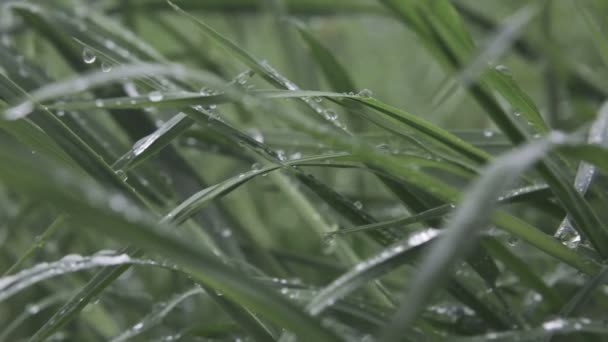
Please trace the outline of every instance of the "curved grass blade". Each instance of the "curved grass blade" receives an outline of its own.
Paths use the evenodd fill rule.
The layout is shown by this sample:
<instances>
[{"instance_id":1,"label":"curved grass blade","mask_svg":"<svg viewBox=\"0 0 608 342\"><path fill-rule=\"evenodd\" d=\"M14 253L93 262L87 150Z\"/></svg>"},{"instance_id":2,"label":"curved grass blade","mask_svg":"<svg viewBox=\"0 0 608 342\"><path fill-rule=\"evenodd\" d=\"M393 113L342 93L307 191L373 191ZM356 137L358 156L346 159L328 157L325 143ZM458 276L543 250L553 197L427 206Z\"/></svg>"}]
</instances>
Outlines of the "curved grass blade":
<instances>
[{"instance_id":1,"label":"curved grass blade","mask_svg":"<svg viewBox=\"0 0 608 342\"><path fill-rule=\"evenodd\" d=\"M176 295L167 301L155 307L155 309L145 316L142 320L130 327L130 328L119 335L111 339L112 342L122 342L133 338L152 328L156 325L162 322L163 319L177 306L190 297L204 293L204 292L199 286Z\"/></svg>"},{"instance_id":2,"label":"curved grass blade","mask_svg":"<svg viewBox=\"0 0 608 342\"><path fill-rule=\"evenodd\" d=\"M52 175L53 181L49 183L48 178L42 179L32 170L61 170L59 166L53 164L42 166L17 156L3 146L0 150L0 160L10 163L13 167L9 169L3 168L0 172L0 178L19 186L25 191L31 194L44 195L46 199L68 204L74 211L70 213L76 222L85 221L83 226L102 228L105 233L126 242L132 242L170 258L185 269L195 279L221 292L241 305L248 307L276 323L290 330L305 339L336 341L340 339L321 326L320 322L303 313L295 306L272 291L245 277L216 258L204 252L197 246L178 238L159 226L141 210L123 196L120 209L105 200L112 197L105 190L89 182L79 181L80 177L64 170L71 177ZM91 217L98 217L97 224L91 221Z\"/></svg>"},{"instance_id":3,"label":"curved grass blade","mask_svg":"<svg viewBox=\"0 0 608 342\"><path fill-rule=\"evenodd\" d=\"M336 136L329 137L318 131L318 127L314 127L298 122L292 123L304 132L331 146L347 151L373 166L412 182L424 188L445 202L452 203L459 201L461 193L441 180L424 173L417 172L398 160L385 155L357 140L340 138ZM566 247L537 228L513 216L503 212L497 212L492 219L494 224L543 251L588 274L595 274L598 269L597 265L593 262ZM601 156L601 148L598 154L591 151L598 146L579 146L573 154L584 155L589 158L595 158L599 163L608 164ZM559 147L560 151L566 148L565 144ZM361 224L368 224L368 221Z\"/></svg>"},{"instance_id":4,"label":"curved grass blade","mask_svg":"<svg viewBox=\"0 0 608 342\"><path fill-rule=\"evenodd\" d=\"M453 204L446 204L432 208L416 214L401 218L376 223L367 225L363 225L355 227L342 229L331 233L333 235L340 235L364 231L370 229L378 229L396 226L405 226L431 219L443 217L452 212L457 207ZM538 193L545 194L547 187L546 185L536 185L507 191L505 194L498 197L498 203L509 203L516 202Z\"/></svg>"},{"instance_id":5,"label":"curved grass blade","mask_svg":"<svg viewBox=\"0 0 608 342\"><path fill-rule=\"evenodd\" d=\"M8 337L25 321L29 318L34 316L47 309L48 308L58 304L63 300L67 298L67 294L63 293L59 293L47 297L35 303L31 303L26 306L23 312L11 321L7 326L3 327L2 332L0 332L0 341L7 341Z\"/></svg>"},{"instance_id":6,"label":"curved grass blade","mask_svg":"<svg viewBox=\"0 0 608 342\"><path fill-rule=\"evenodd\" d=\"M590 144L603 144L608 134L608 103L604 103L600 109L597 118L590 127L587 142ZM584 196L592 181L596 174L596 170L594 166L584 162L581 162L578 167L574 182L575 189ZM568 241L568 244L574 247L580 239L580 236L572 226L569 216L566 216L562 221L556 231L555 237L563 241Z\"/></svg>"},{"instance_id":7,"label":"curved grass blade","mask_svg":"<svg viewBox=\"0 0 608 342\"><path fill-rule=\"evenodd\" d=\"M352 92L356 89L353 81L344 67L328 49L320 43L317 39L308 29L303 23L292 19L291 22L297 29L301 36L306 42L334 91L341 92Z\"/></svg>"},{"instance_id":8,"label":"curved grass blade","mask_svg":"<svg viewBox=\"0 0 608 342\"><path fill-rule=\"evenodd\" d=\"M48 100L55 99L93 89L103 85L124 80L126 78L133 78L142 77L151 74L158 76L163 75L191 79L196 79L220 88L225 86L225 82L213 75L202 71L198 71L188 70L180 65L152 64L141 63L133 65L122 65L108 72L100 71L92 72L86 75L80 75L74 78L49 84L37 90L32 92L29 99L14 106L4 111L4 118L10 120L16 120L24 117L30 114L35 108L35 104L43 102ZM152 94L148 96L152 103L155 98L156 94ZM96 107L102 107L103 103L101 103ZM162 100L162 94L159 95Z\"/></svg>"},{"instance_id":9,"label":"curved grass blade","mask_svg":"<svg viewBox=\"0 0 608 342\"><path fill-rule=\"evenodd\" d=\"M405 3L394 0L382 0L384 4L391 9L422 38L435 56L445 65L452 70L458 70L470 57L475 45L457 13L448 1L423 2L419 1ZM516 145L528 140L529 134L521 128L514 117L501 108L492 92L496 91L523 117L531 124L537 133L545 134L547 127L531 99L519 88L509 73L500 69L487 71L478 82L471 87L472 94L485 109L496 124L510 139ZM549 185L562 205L566 208L580 232L590 241L599 254L604 257L608 256L608 231L589 204L571 185L563 163L555 155L547 155L538 166L538 170Z\"/></svg>"},{"instance_id":10,"label":"curved grass blade","mask_svg":"<svg viewBox=\"0 0 608 342\"><path fill-rule=\"evenodd\" d=\"M27 288L41 281L67 273L76 272L82 270L111 265L121 265L129 263L135 263L139 261L133 260L126 254L120 254L118 255L95 255L88 257L84 257L77 255L68 255L56 262L38 264L32 268L23 270L13 275L4 276L0 278L0 302Z\"/></svg>"},{"instance_id":11,"label":"curved grass blade","mask_svg":"<svg viewBox=\"0 0 608 342\"><path fill-rule=\"evenodd\" d=\"M304 40L305 40L317 61L334 90L343 92L350 91L350 95L355 88L353 81L344 68L328 49L323 46L306 28L302 23L294 22ZM490 284L494 283L499 272L497 267L491 259L482 249L478 249L474 258L470 259L472 265L481 276ZM412 196L405 187L396 188L393 182L381 176L380 181L389 189L409 208L420 207L419 200L416 196ZM475 168L467 165L450 157L446 157L443 153L437 153L445 160L463 168L464 171L473 174L477 173ZM367 98L371 97L371 91L364 90L358 93L359 97ZM360 108L356 108L359 115L367 118L371 117ZM387 127L381 124L382 121L371 119L382 127ZM423 149L427 150L426 146L422 145ZM382 229L388 227L375 227ZM356 107L362 107L358 103Z\"/></svg>"},{"instance_id":12,"label":"curved grass blade","mask_svg":"<svg viewBox=\"0 0 608 342\"><path fill-rule=\"evenodd\" d=\"M457 258L474 246L475 240L473 236L488 223L491 217L491 210L495 207L497 194L517 180L518 176L537 162L548 152L554 143L564 143L565 137L554 133L550 137L513 151L499 158L490 165L483 175L473 186L454 216L447 225L444 237L431 249L422 263L421 272L413 281L410 290L403 300L397 312L382 335L382 341L390 341L399 340L402 333L416 318L432 294L434 290L447 276L447 270L456 262Z\"/></svg>"},{"instance_id":13,"label":"curved grass blade","mask_svg":"<svg viewBox=\"0 0 608 342\"><path fill-rule=\"evenodd\" d=\"M578 290L574 296L563 306L559 312L559 317L567 317L572 316L575 312L580 310L590 299L594 291L600 286L606 283L608 279L608 267L603 267L601 271L596 275L586 282L585 286ZM544 340L548 342L552 339L552 335L548 335Z\"/></svg>"},{"instance_id":14,"label":"curved grass blade","mask_svg":"<svg viewBox=\"0 0 608 342\"><path fill-rule=\"evenodd\" d=\"M605 323L591 320L587 318L569 319L555 318L557 319L546 321L540 326L532 329L524 330L519 330L491 333L479 336L469 337L454 338L454 341L463 342L485 342L489 340L505 342L510 341L535 341L554 334L564 335L586 333L592 333L604 335L608 334L608 330Z\"/></svg>"},{"instance_id":15,"label":"curved grass blade","mask_svg":"<svg viewBox=\"0 0 608 342\"><path fill-rule=\"evenodd\" d=\"M322 290L313 298L307 306L307 310L313 315L318 315L336 301L344 297L378 277L393 270L397 267L403 265L405 261L411 259L413 254L419 251L422 246L433 240L439 235L440 231L430 228L413 233L406 239L384 249L379 253L364 261L357 265L352 269L345 273Z\"/></svg>"},{"instance_id":16,"label":"curved grass blade","mask_svg":"<svg viewBox=\"0 0 608 342\"><path fill-rule=\"evenodd\" d=\"M357 226L355 227L342 229L331 233L331 235L341 235L364 231L374 229L380 229L399 226L402 227L430 219L443 217L454 210L455 206L451 204L446 204L410 216L371 224Z\"/></svg>"},{"instance_id":17,"label":"curved grass blade","mask_svg":"<svg viewBox=\"0 0 608 342\"><path fill-rule=\"evenodd\" d=\"M20 268L21 264L30 257L38 250L43 247L48 240L64 223L66 217L59 215L44 231L36 240L36 244L33 245L20 256L18 260L9 267L2 275L2 277L6 276L16 270Z\"/></svg>"},{"instance_id":18,"label":"curved grass blade","mask_svg":"<svg viewBox=\"0 0 608 342\"><path fill-rule=\"evenodd\" d=\"M245 183L258 176L267 174L272 171L277 170L283 167L282 165L272 165L269 166L245 172L196 193L176 207L164 217L164 220L172 222L179 225L187 219L191 217L194 213L207 205L212 201L232 191ZM347 154L337 154L313 157L300 159L295 161L285 162L285 165L296 165L306 163L313 161L326 160L347 156Z\"/></svg>"},{"instance_id":19,"label":"curved grass blade","mask_svg":"<svg viewBox=\"0 0 608 342\"><path fill-rule=\"evenodd\" d=\"M514 254L502 244L495 239L488 239L487 237L483 237L480 242L489 247L487 249L489 254L501 261L513 272L518 275L519 279L528 286L533 289L541 295L543 299L543 304L547 305L551 311L555 311L562 305L564 301L556 290L550 287L523 261Z\"/></svg>"}]
</instances>

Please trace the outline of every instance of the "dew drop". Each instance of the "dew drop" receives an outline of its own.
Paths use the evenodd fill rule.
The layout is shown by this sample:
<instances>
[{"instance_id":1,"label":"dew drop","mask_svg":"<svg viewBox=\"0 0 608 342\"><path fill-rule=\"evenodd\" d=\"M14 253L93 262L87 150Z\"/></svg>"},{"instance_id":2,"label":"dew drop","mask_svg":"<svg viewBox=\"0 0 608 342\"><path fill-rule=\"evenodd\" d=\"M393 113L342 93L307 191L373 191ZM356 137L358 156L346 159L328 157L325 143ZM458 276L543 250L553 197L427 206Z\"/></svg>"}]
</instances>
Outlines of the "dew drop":
<instances>
[{"instance_id":1,"label":"dew drop","mask_svg":"<svg viewBox=\"0 0 608 342\"><path fill-rule=\"evenodd\" d=\"M37 314L40 310L40 307L37 305L33 304L29 304L26 306L26 310L28 314L33 315Z\"/></svg>"},{"instance_id":2,"label":"dew drop","mask_svg":"<svg viewBox=\"0 0 608 342\"><path fill-rule=\"evenodd\" d=\"M494 133L492 130L484 130L483 133L484 137L490 138L491 137L495 134Z\"/></svg>"},{"instance_id":3,"label":"dew drop","mask_svg":"<svg viewBox=\"0 0 608 342\"><path fill-rule=\"evenodd\" d=\"M336 239L334 234L327 234L323 236L322 243L322 252L327 255L331 254L335 251L336 245Z\"/></svg>"},{"instance_id":4,"label":"dew drop","mask_svg":"<svg viewBox=\"0 0 608 342\"><path fill-rule=\"evenodd\" d=\"M325 109L323 112L326 119L333 121L337 119L338 116L337 115L336 111L332 109Z\"/></svg>"},{"instance_id":5,"label":"dew drop","mask_svg":"<svg viewBox=\"0 0 608 342\"><path fill-rule=\"evenodd\" d=\"M248 135L258 142L260 143L264 143L264 137L262 133L259 129L255 128L251 128L246 131Z\"/></svg>"},{"instance_id":6,"label":"dew drop","mask_svg":"<svg viewBox=\"0 0 608 342\"><path fill-rule=\"evenodd\" d=\"M85 47L83 50L83 61L87 64L91 64L95 62L97 58L93 51L92 51L88 48Z\"/></svg>"},{"instance_id":7,"label":"dew drop","mask_svg":"<svg viewBox=\"0 0 608 342\"><path fill-rule=\"evenodd\" d=\"M102 72L106 73L111 71L112 69L112 65L106 62L102 62L101 64L101 68Z\"/></svg>"},{"instance_id":8,"label":"dew drop","mask_svg":"<svg viewBox=\"0 0 608 342\"><path fill-rule=\"evenodd\" d=\"M494 69L502 74L509 76L511 76L511 72L509 68L507 66L500 64L502 65L497 65Z\"/></svg>"},{"instance_id":9,"label":"dew drop","mask_svg":"<svg viewBox=\"0 0 608 342\"><path fill-rule=\"evenodd\" d=\"M363 90L359 91L358 96L362 97L369 98L373 96L373 92L371 90L367 89L361 89Z\"/></svg>"},{"instance_id":10,"label":"dew drop","mask_svg":"<svg viewBox=\"0 0 608 342\"><path fill-rule=\"evenodd\" d=\"M353 203L356 208L360 210L363 208L363 204L359 201L356 201Z\"/></svg>"},{"instance_id":11,"label":"dew drop","mask_svg":"<svg viewBox=\"0 0 608 342\"><path fill-rule=\"evenodd\" d=\"M163 98L163 96L161 92L157 91L153 91L148 94L148 99L153 102L157 102L162 100Z\"/></svg>"},{"instance_id":12,"label":"dew drop","mask_svg":"<svg viewBox=\"0 0 608 342\"><path fill-rule=\"evenodd\" d=\"M380 152L384 154L389 154L391 149L389 145L387 144L384 143L376 145L376 149Z\"/></svg>"},{"instance_id":13,"label":"dew drop","mask_svg":"<svg viewBox=\"0 0 608 342\"><path fill-rule=\"evenodd\" d=\"M287 159L284 151L282 150L278 150L276 151L277 157L280 161L286 161L286 159Z\"/></svg>"},{"instance_id":14,"label":"dew drop","mask_svg":"<svg viewBox=\"0 0 608 342\"><path fill-rule=\"evenodd\" d=\"M545 330L550 331L559 329L563 328L566 324L567 322L563 319L559 318L554 320L548 321L542 324L542 326Z\"/></svg>"},{"instance_id":15,"label":"dew drop","mask_svg":"<svg viewBox=\"0 0 608 342\"><path fill-rule=\"evenodd\" d=\"M127 180L128 179L128 175L122 170L116 170L115 173L123 182Z\"/></svg>"}]
</instances>

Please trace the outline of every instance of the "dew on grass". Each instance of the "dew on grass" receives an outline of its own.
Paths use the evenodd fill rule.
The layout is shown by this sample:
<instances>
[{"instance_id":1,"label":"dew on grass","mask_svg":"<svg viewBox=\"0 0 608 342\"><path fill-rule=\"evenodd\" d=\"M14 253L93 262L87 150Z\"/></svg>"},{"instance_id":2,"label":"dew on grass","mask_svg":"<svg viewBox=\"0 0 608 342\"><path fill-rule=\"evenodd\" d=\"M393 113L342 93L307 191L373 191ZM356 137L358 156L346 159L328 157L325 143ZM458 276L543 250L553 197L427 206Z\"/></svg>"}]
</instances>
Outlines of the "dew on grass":
<instances>
[{"instance_id":1,"label":"dew on grass","mask_svg":"<svg viewBox=\"0 0 608 342\"><path fill-rule=\"evenodd\" d=\"M544 322L542 325L543 329L547 330L545 331L549 331L558 330L564 328L567 324L568 322L562 318L558 318L553 320Z\"/></svg>"},{"instance_id":2,"label":"dew on grass","mask_svg":"<svg viewBox=\"0 0 608 342\"><path fill-rule=\"evenodd\" d=\"M337 119L338 117L337 113L335 110L331 109L325 109L323 112L326 119L333 121Z\"/></svg>"},{"instance_id":3,"label":"dew on grass","mask_svg":"<svg viewBox=\"0 0 608 342\"><path fill-rule=\"evenodd\" d=\"M83 256L76 254L68 254L58 261L52 262L44 262L37 264L30 268L20 271L16 274L5 276L0 278L0 300L3 300L27 288L47 279L69 273L98 267L124 264L136 262L126 254L108 255L99 256L95 255L91 256Z\"/></svg>"},{"instance_id":4,"label":"dew on grass","mask_svg":"<svg viewBox=\"0 0 608 342\"><path fill-rule=\"evenodd\" d=\"M106 73L111 71L112 69L112 65L109 63L104 61L104 62L101 63L101 68L102 72Z\"/></svg>"},{"instance_id":5,"label":"dew on grass","mask_svg":"<svg viewBox=\"0 0 608 342\"><path fill-rule=\"evenodd\" d=\"M515 246L519 243L519 238L513 235L509 235L508 239L507 237L507 242L510 246L514 247Z\"/></svg>"},{"instance_id":6,"label":"dew on grass","mask_svg":"<svg viewBox=\"0 0 608 342\"><path fill-rule=\"evenodd\" d=\"M162 100L163 98L163 94L159 91L151 91L148 95L148 99L153 102L158 102Z\"/></svg>"},{"instance_id":7,"label":"dew on grass","mask_svg":"<svg viewBox=\"0 0 608 342\"><path fill-rule=\"evenodd\" d=\"M246 130L246 132L249 136L255 140L260 143L264 143L264 137L262 133L259 129L255 128L250 128Z\"/></svg>"},{"instance_id":8,"label":"dew on grass","mask_svg":"<svg viewBox=\"0 0 608 342\"><path fill-rule=\"evenodd\" d=\"M97 57L96 55L90 48L86 47L83 50L82 54L83 60L86 64L92 64L96 61Z\"/></svg>"},{"instance_id":9,"label":"dew on grass","mask_svg":"<svg viewBox=\"0 0 608 342\"><path fill-rule=\"evenodd\" d=\"M287 159L285 152L286 151L281 150L277 150L276 152L277 158L281 161L286 161Z\"/></svg>"},{"instance_id":10,"label":"dew on grass","mask_svg":"<svg viewBox=\"0 0 608 342\"><path fill-rule=\"evenodd\" d=\"M500 64L495 67L495 70L505 75L510 76L512 75L511 71L507 66Z\"/></svg>"},{"instance_id":11,"label":"dew on grass","mask_svg":"<svg viewBox=\"0 0 608 342\"><path fill-rule=\"evenodd\" d=\"M116 170L115 173L121 181L125 182L128 178L128 176L126 172L122 170L118 169L120 170Z\"/></svg>"},{"instance_id":12,"label":"dew on grass","mask_svg":"<svg viewBox=\"0 0 608 342\"><path fill-rule=\"evenodd\" d=\"M373 96L373 92L371 90L367 89L362 89L357 95L361 97L369 98Z\"/></svg>"}]
</instances>

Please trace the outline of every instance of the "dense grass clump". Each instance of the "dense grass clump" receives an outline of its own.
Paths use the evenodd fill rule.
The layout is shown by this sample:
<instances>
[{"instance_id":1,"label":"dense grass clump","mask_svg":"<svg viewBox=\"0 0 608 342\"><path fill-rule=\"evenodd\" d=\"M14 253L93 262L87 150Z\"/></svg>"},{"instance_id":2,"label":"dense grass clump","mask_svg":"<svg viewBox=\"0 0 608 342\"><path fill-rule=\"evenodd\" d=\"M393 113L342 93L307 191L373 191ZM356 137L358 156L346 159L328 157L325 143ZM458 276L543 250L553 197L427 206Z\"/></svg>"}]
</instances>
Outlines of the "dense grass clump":
<instances>
[{"instance_id":1,"label":"dense grass clump","mask_svg":"<svg viewBox=\"0 0 608 342\"><path fill-rule=\"evenodd\" d=\"M604 262L608 259L608 142L608 84L604 81L608 64L608 7L603 1L333 0L78 0L34 1L0 1L0 341L427 341L602 341L608 339L608 272Z\"/></svg>"}]
</instances>

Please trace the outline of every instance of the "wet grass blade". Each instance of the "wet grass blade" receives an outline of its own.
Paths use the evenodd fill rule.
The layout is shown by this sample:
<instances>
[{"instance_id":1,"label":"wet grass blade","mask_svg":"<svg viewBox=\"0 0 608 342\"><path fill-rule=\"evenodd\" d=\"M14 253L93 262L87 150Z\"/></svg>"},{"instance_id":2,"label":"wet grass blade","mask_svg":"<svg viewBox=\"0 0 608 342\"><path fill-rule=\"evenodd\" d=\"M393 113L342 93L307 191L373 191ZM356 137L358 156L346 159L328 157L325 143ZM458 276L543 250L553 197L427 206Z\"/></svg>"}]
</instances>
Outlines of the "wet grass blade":
<instances>
[{"instance_id":1,"label":"wet grass blade","mask_svg":"<svg viewBox=\"0 0 608 342\"><path fill-rule=\"evenodd\" d=\"M432 294L434 289L447 277L446 271L457 261L457 257L466 253L474 245L475 241L472 237L489 223L491 216L491 211L496 204L497 194L516 181L523 172L541 159L548 151L552 144L551 140L543 140L509 153L494 161L485 171L483 175L472 187L452 219L448 223L445 229L447 233L439 241L429 252L422 263L421 272L414 280L407 294L401 303L397 312L382 335L382 341L391 341L398 340L406 327L412 324ZM563 137L554 136L553 141L562 141Z\"/></svg>"},{"instance_id":2,"label":"wet grass blade","mask_svg":"<svg viewBox=\"0 0 608 342\"><path fill-rule=\"evenodd\" d=\"M88 222L91 216L99 217L105 232L118 239L138 244L162 254L185 267L193 278L210 286L243 305L251 308L275 322L293 331L303 338L308 338L335 341L339 340L334 334L321 327L320 323L306 315L292 304L275 293L246 278L242 274L231 269L218 259L201 251L199 247L177 238L148 219L144 219L147 215L123 197L124 205L120 212L113 211L106 199L111 196L104 190L88 182L73 184L79 177L70 178L71 185L64 179L55 179L55 182L47 182L40 179L36 182L36 167L32 167L31 161L25 161L3 148L0 152L0 159L13 165L10 170L4 169L0 173L1 178L22 185L23 189L32 193L41 194L65 203L70 203L70 207L80 209L71 213L74 219ZM88 199L82 192L85 188L88 193L98 193L97 199ZM54 165L55 169L63 169L59 166ZM126 215L131 215L129 220Z\"/></svg>"}]
</instances>

